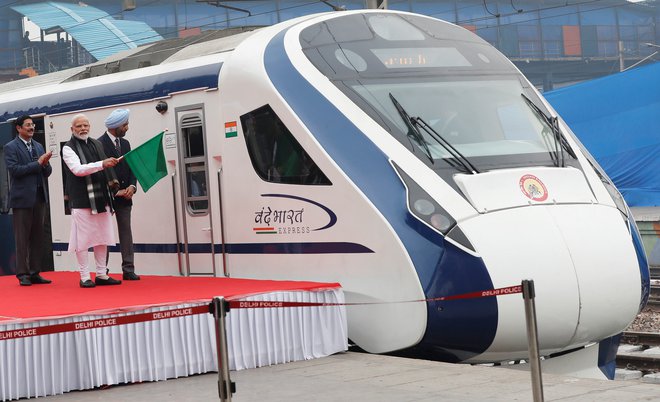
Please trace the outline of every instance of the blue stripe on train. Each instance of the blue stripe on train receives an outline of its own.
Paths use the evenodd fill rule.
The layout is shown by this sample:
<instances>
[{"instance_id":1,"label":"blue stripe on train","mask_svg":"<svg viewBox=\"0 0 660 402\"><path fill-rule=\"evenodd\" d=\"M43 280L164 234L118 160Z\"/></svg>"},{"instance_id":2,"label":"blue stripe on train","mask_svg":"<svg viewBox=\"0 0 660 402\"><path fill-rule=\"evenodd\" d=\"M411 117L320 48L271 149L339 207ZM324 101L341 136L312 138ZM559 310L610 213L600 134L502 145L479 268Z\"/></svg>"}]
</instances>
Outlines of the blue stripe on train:
<instances>
[{"instance_id":1,"label":"blue stripe on train","mask_svg":"<svg viewBox=\"0 0 660 402\"><path fill-rule=\"evenodd\" d=\"M164 72L157 75L133 78L117 83L107 83L39 96L35 98L14 101L0 106L4 111L0 118L0 122L26 114L31 115L44 113L49 114L63 113L151 99L167 96L171 93L198 88L217 88L219 73L223 63L215 63L210 65L197 66L181 70Z\"/></svg>"},{"instance_id":2,"label":"blue stripe on train","mask_svg":"<svg viewBox=\"0 0 660 402\"><path fill-rule=\"evenodd\" d=\"M303 243L299 242L297 243L247 243L225 244L225 251L229 254L343 254L366 253L374 253L371 249L359 244L344 242L315 242ZM180 243L178 250L176 243L168 244L135 243L134 247L134 251L138 253L146 253L165 254L183 252L185 246ZM188 245L188 252L194 254L204 253L211 254L211 243L196 243ZM67 251L68 247L68 243L53 243L53 251ZM214 244L214 252L218 254L222 252L222 244ZM119 246L109 246L110 252L119 252Z\"/></svg>"},{"instance_id":3,"label":"blue stripe on train","mask_svg":"<svg viewBox=\"0 0 660 402\"><path fill-rule=\"evenodd\" d=\"M407 208L405 188L389 163L387 156L329 101L310 84L293 66L284 48L284 38L286 30L276 35L267 46L264 58L266 72L277 90L329 155L367 197L391 225L401 240L413 262L426 296L430 298L446 295L464 293L492 288L492 281L482 260L471 256L444 242L444 238L412 217ZM418 348L443 356L444 360L461 361L485 351L491 344L497 328L497 302L494 297L475 301L458 301L445 304L442 309L437 303L429 303L427 310L428 319L427 330ZM438 348L437 344L450 347Z\"/></svg>"},{"instance_id":4,"label":"blue stripe on train","mask_svg":"<svg viewBox=\"0 0 660 402\"><path fill-rule=\"evenodd\" d=\"M307 81L293 66L284 49L283 40L286 30L276 36L267 46L264 57L266 72L279 93L330 156L368 198L393 227L401 239L412 258L423 286L429 283L435 267L442 257L444 240L438 233L428 230L423 237L415 226L419 222L408 214L407 197L405 187L390 164L386 155L331 103L314 88Z\"/></svg>"}]
</instances>

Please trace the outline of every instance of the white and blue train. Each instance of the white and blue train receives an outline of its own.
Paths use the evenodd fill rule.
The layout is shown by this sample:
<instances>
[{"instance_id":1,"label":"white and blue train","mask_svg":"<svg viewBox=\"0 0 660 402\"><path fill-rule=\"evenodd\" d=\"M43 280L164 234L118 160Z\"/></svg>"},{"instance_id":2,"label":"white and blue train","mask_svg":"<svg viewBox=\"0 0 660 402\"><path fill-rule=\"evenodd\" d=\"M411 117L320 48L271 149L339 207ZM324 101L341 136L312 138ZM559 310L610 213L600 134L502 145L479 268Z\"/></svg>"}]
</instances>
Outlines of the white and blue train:
<instances>
[{"instance_id":1,"label":"white and blue train","mask_svg":"<svg viewBox=\"0 0 660 402\"><path fill-rule=\"evenodd\" d=\"M365 10L305 16L273 26L221 37L216 33L147 45L88 66L0 85L0 127L7 138L14 118L27 113L35 117L41 141L57 155L70 136L70 118L81 111L90 118L93 134L102 135L104 118L116 107L131 108L129 138L134 148L167 127L164 144L170 177L134 199L133 226L139 274L204 275L341 282L348 302L366 303L348 307L349 338L366 351L378 353L402 350L450 362L479 363L526 359L527 347L524 307L521 295L443 301L409 302L517 285L524 279L535 280L539 343L547 370L565 371L613 374L613 357L619 335L647 302L649 283L648 267L633 218L617 190L570 130L514 65L487 42L465 29L436 19L403 12ZM54 157L50 185L50 211L55 270L75 270L75 257L66 251L70 222L63 199L61 158ZM120 271L118 253L113 249L110 269Z\"/></svg>"}]
</instances>

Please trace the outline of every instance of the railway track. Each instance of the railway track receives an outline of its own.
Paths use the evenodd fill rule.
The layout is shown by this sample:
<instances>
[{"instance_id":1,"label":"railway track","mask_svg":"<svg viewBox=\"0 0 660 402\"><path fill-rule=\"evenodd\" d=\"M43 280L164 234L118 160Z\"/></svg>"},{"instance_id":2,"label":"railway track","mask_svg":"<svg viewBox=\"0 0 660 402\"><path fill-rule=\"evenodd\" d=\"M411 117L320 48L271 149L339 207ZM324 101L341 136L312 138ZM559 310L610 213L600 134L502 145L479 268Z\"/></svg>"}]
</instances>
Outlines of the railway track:
<instances>
[{"instance_id":1,"label":"railway track","mask_svg":"<svg viewBox=\"0 0 660 402\"><path fill-rule=\"evenodd\" d=\"M621 343L636 345L643 345L652 347L656 346L660 346L660 333L646 332L639 332L627 331L623 333Z\"/></svg>"},{"instance_id":2,"label":"railway track","mask_svg":"<svg viewBox=\"0 0 660 402\"><path fill-rule=\"evenodd\" d=\"M651 308L657 311L660 311L660 299L650 297L647 304L647 307Z\"/></svg>"},{"instance_id":3,"label":"railway track","mask_svg":"<svg viewBox=\"0 0 660 402\"><path fill-rule=\"evenodd\" d=\"M651 285L650 294L647 306L654 309L655 310L660 311L660 285Z\"/></svg>"},{"instance_id":4,"label":"railway track","mask_svg":"<svg viewBox=\"0 0 660 402\"><path fill-rule=\"evenodd\" d=\"M660 280L660 266L656 266L658 265L654 266L650 266L650 278L656 280Z\"/></svg>"},{"instance_id":5,"label":"railway track","mask_svg":"<svg viewBox=\"0 0 660 402\"><path fill-rule=\"evenodd\" d=\"M621 353L617 354L616 361L617 368L622 368L641 371L647 373L660 372L660 355L650 356L652 355L646 356L639 353Z\"/></svg>"},{"instance_id":6,"label":"railway track","mask_svg":"<svg viewBox=\"0 0 660 402\"><path fill-rule=\"evenodd\" d=\"M651 347L656 347L660 346L660 333L638 332L624 332L620 343L643 346L640 352L617 353L616 362L617 368L623 368L633 370L638 370L647 373L660 372L660 354L646 354L642 352Z\"/></svg>"},{"instance_id":7,"label":"railway track","mask_svg":"<svg viewBox=\"0 0 660 402\"><path fill-rule=\"evenodd\" d=\"M657 311L660 311L660 284L653 285L652 283L651 288L650 295L647 306ZM653 265L649 266L650 272L650 279L656 281L660 281L660 265Z\"/></svg>"}]
</instances>

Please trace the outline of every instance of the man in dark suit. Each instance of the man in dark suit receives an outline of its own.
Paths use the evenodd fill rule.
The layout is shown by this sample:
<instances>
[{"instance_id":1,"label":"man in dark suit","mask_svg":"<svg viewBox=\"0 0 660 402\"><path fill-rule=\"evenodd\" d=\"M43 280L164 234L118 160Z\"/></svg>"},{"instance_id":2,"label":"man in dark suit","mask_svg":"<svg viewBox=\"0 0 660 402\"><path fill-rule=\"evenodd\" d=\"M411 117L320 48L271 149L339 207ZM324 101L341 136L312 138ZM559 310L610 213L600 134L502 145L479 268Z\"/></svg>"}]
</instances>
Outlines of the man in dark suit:
<instances>
[{"instance_id":1,"label":"man in dark suit","mask_svg":"<svg viewBox=\"0 0 660 402\"><path fill-rule=\"evenodd\" d=\"M30 116L21 116L15 122L18 135L4 147L5 162L10 176L9 207L13 209L13 221L16 249L16 275L21 286L29 286L33 284L47 284L52 282L40 276L43 248L45 211L49 199L47 179L53 171L49 163L52 154L52 150L46 153L42 145L32 140L35 129L34 122Z\"/></svg>"},{"instance_id":2,"label":"man in dark suit","mask_svg":"<svg viewBox=\"0 0 660 402\"><path fill-rule=\"evenodd\" d=\"M123 280L138 280L141 278L135 273L134 260L134 248L132 236L131 223L132 198L136 191L136 178L124 160L114 167L119 183L119 190L114 196L114 203L122 260ZM119 158L131 150L130 143L124 138L129 127L129 109L116 109L106 118L105 123L107 130L98 140L103 144L105 154L110 157Z\"/></svg>"}]
</instances>

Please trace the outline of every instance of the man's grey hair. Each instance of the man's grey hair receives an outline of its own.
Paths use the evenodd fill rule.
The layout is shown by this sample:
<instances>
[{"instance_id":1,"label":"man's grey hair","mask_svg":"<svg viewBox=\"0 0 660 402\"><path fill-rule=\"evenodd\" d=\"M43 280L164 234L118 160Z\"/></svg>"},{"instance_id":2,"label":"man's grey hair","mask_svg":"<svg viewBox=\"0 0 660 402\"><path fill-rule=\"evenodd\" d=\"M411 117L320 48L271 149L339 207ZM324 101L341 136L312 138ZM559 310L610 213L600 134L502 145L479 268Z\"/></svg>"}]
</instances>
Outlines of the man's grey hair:
<instances>
[{"instance_id":1,"label":"man's grey hair","mask_svg":"<svg viewBox=\"0 0 660 402\"><path fill-rule=\"evenodd\" d=\"M71 126L73 126L75 121L80 118L83 118L89 120L86 115L82 113L77 113L79 114L74 115L71 120Z\"/></svg>"}]
</instances>

